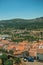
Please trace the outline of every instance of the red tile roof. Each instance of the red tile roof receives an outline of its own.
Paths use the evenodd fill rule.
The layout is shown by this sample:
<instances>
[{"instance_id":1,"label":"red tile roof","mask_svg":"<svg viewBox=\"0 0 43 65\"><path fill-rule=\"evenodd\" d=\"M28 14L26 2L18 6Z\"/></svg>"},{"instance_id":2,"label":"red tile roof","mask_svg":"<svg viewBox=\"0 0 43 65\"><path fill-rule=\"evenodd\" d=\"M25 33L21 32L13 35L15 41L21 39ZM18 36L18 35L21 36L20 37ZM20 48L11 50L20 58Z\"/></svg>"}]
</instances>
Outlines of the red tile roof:
<instances>
[{"instance_id":1,"label":"red tile roof","mask_svg":"<svg viewBox=\"0 0 43 65\"><path fill-rule=\"evenodd\" d=\"M0 42L4 44L6 44L10 42L7 40L1 40Z\"/></svg>"},{"instance_id":2,"label":"red tile roof","mask_svg":"<svg viewBox=\"0 0 43 65\"><path fill-rule=\"evenodd\" d=\"M37 53L43 54L43 49L39 49L38 48Z\"/></svg>"},{"instance_id":3,"label":"red tile roof","mask_svg":"<svg viewBox=\"0 0 43 65\"><path fill-rule=\"evenodd\" d=\"M30 56L35 57L37 54L37 50L35 49L30 49L29 54Z\"/></svg>"},{"instance_id":4,"label":"red tile roof","mask_svg":"<svg viewBox=\"0 0 43 65\"><path fill-rule=\"evenodd\" d=\"M15 50L14 55L18 55L22 53L24 51L16 51Z\"/></svg>"}]
</instances>

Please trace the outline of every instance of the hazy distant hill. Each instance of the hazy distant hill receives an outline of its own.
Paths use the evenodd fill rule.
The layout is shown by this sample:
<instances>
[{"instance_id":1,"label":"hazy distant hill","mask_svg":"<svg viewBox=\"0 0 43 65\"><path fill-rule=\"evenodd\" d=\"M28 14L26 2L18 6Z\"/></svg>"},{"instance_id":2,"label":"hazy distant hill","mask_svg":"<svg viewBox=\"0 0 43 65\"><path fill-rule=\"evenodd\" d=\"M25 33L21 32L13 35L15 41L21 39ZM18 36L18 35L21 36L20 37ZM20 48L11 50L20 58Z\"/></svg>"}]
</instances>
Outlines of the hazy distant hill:
<instances>
[{"instance_id":1,"label":"hazy distant hill","mask_svg":"<svg viewBox=\"0 0 43 65\"><path fill-rule=\"evenodd\" d=\"M6 28L7 29L8 28L21 29L30 29L28 30L33 29L43 29L43 17L39 17L41 18L32 19L26 20L28 19L17 19L5 20L0 21L0 29L3 28L1 29Z\"/></svg>"}]
</instances>

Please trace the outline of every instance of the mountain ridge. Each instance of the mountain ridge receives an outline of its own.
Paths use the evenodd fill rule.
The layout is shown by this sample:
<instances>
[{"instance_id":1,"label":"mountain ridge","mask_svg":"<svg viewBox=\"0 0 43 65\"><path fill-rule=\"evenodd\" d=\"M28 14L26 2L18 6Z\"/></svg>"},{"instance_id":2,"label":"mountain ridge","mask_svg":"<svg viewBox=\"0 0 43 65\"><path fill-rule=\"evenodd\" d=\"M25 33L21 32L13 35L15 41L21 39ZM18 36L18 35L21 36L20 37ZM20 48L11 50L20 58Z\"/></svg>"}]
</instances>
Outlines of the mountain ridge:
<instances>
[{"instance_id":1,"label":"mountain ridge","mask_svg":"<svg viewBox=\"0 0 43 65\"><path fill-rule=\"evenodd\" d=\"M37 18L29 19L17 18L13 19L15 18L11 19L6 20L8 19L4 20L0 20L0 21L4 21L8 20L6 21L15 20L30 20L39 19L43 19L43 17L39 17Z\"/></svg>"}]
</instances>

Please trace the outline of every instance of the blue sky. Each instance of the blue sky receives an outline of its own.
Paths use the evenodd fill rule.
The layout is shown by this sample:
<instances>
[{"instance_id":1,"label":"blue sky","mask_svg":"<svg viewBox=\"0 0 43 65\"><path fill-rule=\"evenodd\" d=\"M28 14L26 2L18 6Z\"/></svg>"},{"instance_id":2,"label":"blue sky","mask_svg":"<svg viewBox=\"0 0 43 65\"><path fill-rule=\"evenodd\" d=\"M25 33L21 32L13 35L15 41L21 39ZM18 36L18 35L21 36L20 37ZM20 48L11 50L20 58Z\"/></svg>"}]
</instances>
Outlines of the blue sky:
<instances>
[{"instance_id":1,"label":"blue sky","mask_svg":"<svg viewBox=\"0 0 43 65\"><path fill-rule=\"evenodd\" d=\"M35 18L43 16L43 0L0 0L0 20L7 19L17 18L21 18L28 19Z\"/></svg>"}]
</instances>

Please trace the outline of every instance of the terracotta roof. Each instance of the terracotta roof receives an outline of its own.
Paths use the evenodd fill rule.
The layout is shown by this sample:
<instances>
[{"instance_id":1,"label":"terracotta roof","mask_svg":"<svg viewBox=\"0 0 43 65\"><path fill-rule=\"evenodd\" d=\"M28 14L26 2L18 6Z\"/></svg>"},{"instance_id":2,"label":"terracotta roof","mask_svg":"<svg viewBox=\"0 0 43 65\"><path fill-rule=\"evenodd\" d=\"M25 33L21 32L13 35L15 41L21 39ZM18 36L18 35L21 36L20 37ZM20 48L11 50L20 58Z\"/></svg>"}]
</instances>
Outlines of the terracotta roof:
<instances>
[{"instance_id":1,"label":"terracotta roof","mask_svg":"<svg viewBox=\"0 0 43 65\"><path fill-rule=\"evenodd\" d=\"M32 43L32 48L36 48L35 49L40 45L38 43L34 43L33 45Z\"/></svg>"},{"instance_id":2,"label":"terracotta roof","mask_svg":"<svg viewBox=\"0 0 43 65\"><path fill-rule=\"evenodd\" d=\"M10 50L15 49L17 47L14 45L10 45L5 49Z\"/></svg>"},{"instance_id":3,"label":"terracotta roof","mask_svg":"<svg viewBox=\"0 0 43 65\"><path fill-rule=\"evenodd\" d=\"M36 49L41 45L43 45L43 42L41 41L38 42L33 44L32 43L32 48Z\"/></svg>"},{"instance_id":4,"label":"terracotta roof","mask_svg":"<svg viewBox=\"0 0 43 65\"><path fill-rule=\"evenodd\" d=\"M18 50L23 51L25 47L26 46L16 46L16 50Z\"/></svg>"},{"instance_id":5,"label":"terracotta roof","mask_svg":"<svg viewBox=\"0 0 43 65\"><path fill-rule=\"evenodd\" d=\"M30 44L26 41L22 41L24 42L19 42L19 45L25 45Z\"/></svg>"},{"instance_id":6,"label":"terracotta roof","mask_svg":"<svg viewBox=\"0 0 43 65\"><path fill-rule=\"evenodd\" d=\"M0 46L3 46L3 44L0 44Z\"/></svg>"},{"instance_id":7,"label":"terracotta roof","mask_svg":"<svg viewBox=\"0 0 43 65\"><path fill-rule=\"evenodd\" d=\"M30 52L29 55L33 57L36 57L37 53L33 51L34 52Z\"/></svg>"},{"instance_id":8,"label":"terracotta roof","mask_svg":"<svg viewBox=\"0 0 43 65\"><path fill-rule=\"evenodd\" d=\"M29 54L31 56L35 57L37 53L37 50L35 49L30 49Z\"/></svg>"},{"instance_id":9,"label":"terracotta roof","mask_svg":"<svg viewBox=\"0 0 43 65\"><path fill-rule=\"evenodd\" d=\"M37 53L43 54L43 49L39 49L38 48Z\"/></svg>"},{"instance_id":10,"label":"terracotta roof","mask_svg":"<svg viewBox=\"0 0 43 65\"><path fill-rule=\"evenodd\" d=\"M3 48L4 45L2 44L0 44L0 48Z\"/></svg>"},{"instance_id":11,"label":"terracotta roof","mask_svg":"<svg viewBox=\"0 0 43 65\"><path fill-rule=\"evenodd\" d=\"M18 55L22 53L24 51L18 51L16 52L15 50L14 55Z\"/></svg>"},{"instance_id":12,"label":"terracotta roof","mask_svg":"<svg viewBox=\"0 0 43 65\"><path fill-rule=\"evenodd\" d=\"M0 42L4 44L9 43L9 41L7 40L1 40Z\"/></svg>"}]
</instances>

